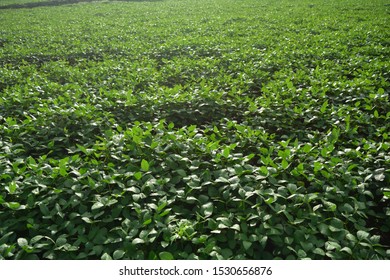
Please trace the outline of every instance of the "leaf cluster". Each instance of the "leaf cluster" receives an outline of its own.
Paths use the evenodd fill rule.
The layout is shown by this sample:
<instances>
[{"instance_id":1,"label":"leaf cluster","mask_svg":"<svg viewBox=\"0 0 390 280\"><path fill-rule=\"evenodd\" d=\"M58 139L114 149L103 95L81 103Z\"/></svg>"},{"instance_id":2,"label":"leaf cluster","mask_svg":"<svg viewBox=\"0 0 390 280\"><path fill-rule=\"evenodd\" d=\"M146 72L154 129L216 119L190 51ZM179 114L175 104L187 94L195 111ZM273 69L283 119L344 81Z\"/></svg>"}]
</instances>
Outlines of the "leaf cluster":
<instances>
[{"instance_id":1,"label":"leaf cluster","mask_svg":"<svg viewBox=\"0 0 390 280\"><path fill-rule=\"evenodd\" d=\"M0 34L0 259L390 259L390 137L389 58L387 18L388 11L383 0L330 2L316 1L292 1L168 0L155 2L119 1L96 2L25 9L0 10L0 24L4 27Z\"/></svg>"}]
</instances>

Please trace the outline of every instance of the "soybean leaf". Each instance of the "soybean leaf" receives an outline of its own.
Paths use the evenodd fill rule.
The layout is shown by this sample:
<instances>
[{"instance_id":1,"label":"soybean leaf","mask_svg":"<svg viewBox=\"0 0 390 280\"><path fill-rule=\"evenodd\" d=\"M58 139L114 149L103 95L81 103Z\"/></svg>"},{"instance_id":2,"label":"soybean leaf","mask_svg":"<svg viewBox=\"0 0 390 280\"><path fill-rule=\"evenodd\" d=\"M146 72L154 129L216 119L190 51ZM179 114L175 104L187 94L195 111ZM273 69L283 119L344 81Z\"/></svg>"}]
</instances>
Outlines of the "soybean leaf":
<instances>
[{"instance_id":1,"label":"soybean leaf","mask_svg":"<svg viewBox=\"0 0 390 280\"><path fill-rule=\"evenodd\" d=\"M148 161L147 161L144 159L142 159L141 164L141 169L146 172L149 170L149 165Z\"/></svg>"},{"instance_id":2,"label":"soybean leaf","mask_svg":"<svg viewBox=\"0 0 390 280\"><path fill-rule=\"evenodd\" d=\"M163 260L174 260L174 259L173 255L169 252L167 252L163 251L165 252L160 252L159 255L160 259Z\"/></svg>"}]
</instances>

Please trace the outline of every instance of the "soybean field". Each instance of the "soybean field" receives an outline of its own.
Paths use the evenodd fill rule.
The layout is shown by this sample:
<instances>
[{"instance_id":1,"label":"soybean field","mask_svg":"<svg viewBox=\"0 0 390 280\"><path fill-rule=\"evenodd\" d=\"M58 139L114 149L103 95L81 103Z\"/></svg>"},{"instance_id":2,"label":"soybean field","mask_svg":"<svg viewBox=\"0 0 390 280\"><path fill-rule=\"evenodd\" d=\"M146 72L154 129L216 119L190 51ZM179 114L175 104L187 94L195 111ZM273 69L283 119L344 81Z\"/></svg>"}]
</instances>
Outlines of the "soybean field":
<instances>
[{"instance_id":1,"label":"soybean field","mask_svg":"<svg viewBox=\"0 0 390 280\"><path fill-rule=\"evenodd\" d=\"M390 0L108 0L0 0L0 259L143 260L197 259L201 260L258 259L368 260L390 259Z\"/></svg>"}]
</instances>

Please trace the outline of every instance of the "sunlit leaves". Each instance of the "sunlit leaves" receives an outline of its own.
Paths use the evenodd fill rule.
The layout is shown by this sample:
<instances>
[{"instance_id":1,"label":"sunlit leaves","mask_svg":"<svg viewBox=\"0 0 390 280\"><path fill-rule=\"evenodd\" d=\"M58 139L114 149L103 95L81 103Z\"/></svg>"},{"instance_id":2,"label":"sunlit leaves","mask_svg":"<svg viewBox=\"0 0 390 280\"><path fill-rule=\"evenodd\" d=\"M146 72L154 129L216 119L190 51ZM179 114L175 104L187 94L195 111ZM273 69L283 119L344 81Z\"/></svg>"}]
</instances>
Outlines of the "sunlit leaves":
<instances>
[{"instance_id":1,"label":"sunlit leaves","mask_svg":"<svg viewBox=\"0 0 390 280\"><path fill-rule=\"evenodd\" d=\"M149 170L149 164L147 160L143 159L142 158L141 165L141 169L146 172L147 171Z\"/></svg>"},{"instance_id":2,"label":"sunlit leaves","mask_svg":"<svg viewBox=\"0 0 390 280\"><path fill-rule=\"evenodd\" d=\"M369 234L368 232L362 231L361 230L357 232L357 238L360 240L364 240L368 238Z\"/></svg>"},{"instance_id":3,"label":"sunlit leaves","mask_svg":"<svg viewBox=\"0 0 390 280\"><path fill-rule=\"evenodd\" d=\"M10 194L14 194L15 193L17 189L17 185L15 181L13 181L6 187L5 188Z\"/></svg>"},{"instance_id":4,"label":"sunlit leaves","mask_svg":"<svg viewBox=\"0 0 390 280\"><path fill-rule=\"evenodd\" d=\"M213 203L211 202L210 202L203 204L201 207L201 214L206 218L212 215L212 214L214 210Z\"/></svg>"},{"instance_id":5,"label":"sunlit leaves","mask_svg":"<svg viewBox=\"0 0 390 280\"><path fill-rule=\"evenodd\" d=\"M134 177L136 180L140 180L142 177L142 172L136 172L135 174L134 172Z\"/></svg>"},{"instance_id":6,"label":"sunlit leaves","mask_svg":"<svg viewBox=\"0 0 390 280\"><path fill-rule=\"evenodd\" d=\"M122 259L125 254L125 251L121 250L116 250L113 254L113 259L116 260Z\"/></svg>"},{"instance_id":7,"label":"sunlit leaves","mask_svg":"<svg viewBox=\"0 0 390 280\"><path fill-rule=\"evenodd\" d=\"M24 247L28 246L28 241L24 238L18 238L17 242L20 247Z\"/></svg>"},{"instance_id":8,"label":"sunlit leaves","mask_svg":"<svg viewBox=\"0 0 390 280\"><path fill-rule=\"evenodd\" d=\"M154 2L143 7L129 3L121 3L73 5L60 13L56 7L33 9L27 20L11 9L1 13L4 21L0 43L2 53L0 72L0 218L0 259L163 259L385 259L390 257L386 251L390 212L387 203L390 197L389 182L389 85L384 76L388 55L384 39L388 31L383 24L387 12L374 5L360 9L364 1L340 2L316 6L317 17L307 17L307 3L297 1L296 5L286 8L275 2L251 1L220 2L222 8L216 14L210 1L179 1L174 5L168 0ZM30 22L44 14L47 20L35 23L32 37ZM333 18L330 22L326 16L331 12ZM156 16L148 18L146 10Z\"/></svg>"},{"instance_id":9,"label":"sunlit leaves","mask_svg":"<svg viewBox=\"0 0 390 280\"><path fill-rule=\"evenodd\" d=\"M380 169L375 170L374 174L375 174L374 176L375 180L379 181L383 181L385 178L384 172L385 170L384 168L380 168Z\"/></svg>"},{"instance_id":10,"label":"sunlit leaves","mask_svg":"<svg viewBox=\"0 0 390 280\"><path fill-rule=\"evenodd\" d=\"M25 206L20 204L21 203L15 202L8 202L4 203L5 206L12 210L20 210L25 208Z\"/></svg>"}]
</instances>

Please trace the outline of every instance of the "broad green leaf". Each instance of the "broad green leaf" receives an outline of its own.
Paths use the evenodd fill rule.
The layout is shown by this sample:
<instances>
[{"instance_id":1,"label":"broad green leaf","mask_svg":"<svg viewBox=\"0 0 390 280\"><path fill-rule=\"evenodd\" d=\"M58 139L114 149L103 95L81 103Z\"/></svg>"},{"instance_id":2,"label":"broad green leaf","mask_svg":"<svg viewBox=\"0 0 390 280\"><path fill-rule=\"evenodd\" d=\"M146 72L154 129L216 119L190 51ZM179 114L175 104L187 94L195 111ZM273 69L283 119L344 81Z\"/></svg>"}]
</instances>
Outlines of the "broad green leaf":
<instances>
[{"instance_id":1,"label":"broad green leaf","mask_svg":"<svg viewBox=\"0 0 390 280\"><path fill-rule=\"evenodd\" d=\"M259 170L261 175L264 176L268 176L269 174L269 172L266 166L261 166Z\"/></svg>"},{"instance_id":2,"label":"broad green leaf","mask_svg":"<svg viewBox=\"0 0 390 280\"><path fill-rule=\"evenodd\" d=\"M15 181L13 181L6 187L5 188L10 194L14 194L15 193L17 189L17 185Z\"/></svg>"},{"instance_id":3,"label":"broad green leaf","mask_svg":"<svg viewBox=\"0 0 390 280\"><path fill-rule=\"evenodd\" d=\"M239 224L235 224L229 228L233 229L237 231L240 231L240 225Z\"/></svg>"},{"instance_id":4,"label":"broad green leaf","mask_svg":"<svg viewBox=\"0 0 390 280\"><path fill-rule=\"evenodd\" d=\"M164 202L160 204L156 210L159 214L165 207L166 207L168 203L166 202Z\"/></svg>"},{"instance_id":5,"label":"broad green leaf","mask_svg":"<svg viewBox=\"0 0 390 280\"><path fill-rule=\"evenodd\" d=\"M216 182L226 183L229 184L230 183L229 180L224 177L220 176L222 177L218 177L215 181Z\"/></svg>"},{"instance_id":6,"label":"broad green leaf","mask_svg":"<svg viewBox=\"0 0 390 280\"><path fill-rule=\"evenodd\" d=\"M100 255L103 250L103 246L101 245L97 245L93 246L92 250L96 255Z\"/></svg>"},{"instance_id":7,"label":"broad green leaf","mask_svg":"<svg viewBox=\"0 0 390 280\"><path fill-rule=\"evenodd\" d=\"M59 247L64 245L68 242L67 241L66 237L62 236L58 237L60 238L57 238L56 242L56 246Z\"/></svg>"},{"instance_id":8,"label":"broad green leaf","mask_svg":"<svg viewBox=\"0 0 390 280\"><path fill-rule=\"evenodd\" d=\"M132 244L137 245L138 244L142 244L146 242L144 240L139 238L135 238L134 240L133 238Z\"/></svg>"},{"instance_id":9,"label":"broad green leaf","mask_svg":"<svg viewBox=\"0 0 390 280\"><path fill-rule=\"evenodd\" d=\"M345 252L349 254L349 255L353 255L353 253L351 249L347 247L344 247L339 251L344 252Z\"/></svg>"},{"instance_id":10,"label":"broad green leaf","mask_svg":"<svg viewBox=\"0 0 390 280\"><path fill-rule=\"evenodd\" d=\"M360 230L357 232L357 236L359 240L364 240L368 238L369 234L370 233Z\"/></svg>"},{"instance_id":11,"label":"broad green leaf","mask_svg":"<svg viewBox=\"0 0 390 280\"><path fill-rule=\"evenodd\" d=\"M202 213L204 217L207 217L211 216L214 210L214 207L212 202L210 202L203 204L201 207L201 213Z\"/></svg>"},{"instance_id":12,"label":"broad green leaf","mask_svg":"<svg viewBox=\"0 0 390 280\"><path fill-rule=\"evenodd\" d=\"M337 218L333 218L330 222L330 225L338 229L339 229L339 230L344 228L344 224L342 220L341 222L341 220Z\"/></svg>"},{"instance_id":13,"label":"broad green leaf","mask_svg":"<svg viewBox=\"0 0 390 280\"><path fill-rule=\"evenodd\" d=\"M283 169L287 169L289 165L289 163L285 160L283 158L282 163L281 165Z\"/></svg>"},{"instance_id":14,"label":"broad green leaf","mask_svg":"<svg viewBox=\"0 0 390 280\"><path fill-rule=\"evenodd\" d=\"M230 149L231 148L227 147L223 150L222 154L225 158L229 158L228 157L230 154Z\"/></svg>"},{"instance_id":15,"label":"broad green leaf","mask_svg":"<svg viewBox=\"0 0 390 280\"><path fill-rule=\"evenodd\" d=\"M163 260L174 260L174 259L173 255L169 252L167 252L163 251L165 252L160 252L159 255L160 259Z\"/></svg>"},{"instance_id":16,"label":"broad green leaf","mask_svg":"<svg viewBox=\"0 0 390 280\"><path fill-rule=\"evenodd\" d=\"M299 249L297 253L298 257L301 259L305 258L307 255L307 254L304 250L300 249Z\"/></svg>"},{"instance_id":17,"label":"broad green leaf","mask_svg":"<svg viewBox=\"0 0 390 280\"><path fill-rule=\"evenodd\" d=\"M324 206L328 209L326 210L334 211L332 212L336 211L337 207L338 206L334 203L326 201L322 202L324 203Z\"/></svg>"},{"instance_id":18,"label":"broad green leaf","mask_svg":"<svg viewBox=\"0 0 390 280\"><path fill-rule=\"evenodd\" d=\"M325 244L325 246L326 250L330 251L335 250L340 250L341 248L341 247L337 242L331 241L327 241Z\"/></svg>"},{"instance_id":19,"label":"broad green leaf","mask_svg":"<svg viewBox=\"0 0 390 280\"><path fill-rule=\"evenodd\" d=\"M40 202L39 207L41 211L44 216L50 216L50 212L48 208L44 203L41 203Z\"/></svg>"},{"instance_id":20,"label":"broad green leaf","mask_svg":"<svg viewBox=\"0 0 390 280\"><path fill-rule=\"evenodd\" d=\"M351 204L345 203L342 208L344 209L342 210L348 213L352 213L354 212L354 208L350 205Z\"/></svg>"},{"instance_id":21,"label":"broad green leaf","mask_svg":"<svg viewBox=\"0 0 390 280\"><path fill-rule=\"evenodd\" d=\"M229 248L225 248L221 250L221 254L223 258L224 259L226 260L230 258L233 254L232 250Z\"/></svg>"},{"instance_id":22,"label":"broad green leaf","mask_svg":"<svg viewBox=\"0 0 390 280\"><path fill-rule=\"evenodd\" d=\"M313 253L323 256L325 256L325 253L323 249L319 248L315 248L313 251Z\"/></svg>"},{"instance_id":23,"label":"broad green leaf","mask_svg":"<svg viewBox=\"0 0 390 280\"><path fill-rule=\"evenodd\" d=\"M304 171L304 165L305 164L301 163L297 166L297 169L299 173L303 173Z\"/></svg>"},{"instance_id":24,"label":"broad green leaf","mask_svg":"<svg viewBox=\"0 0 390 280\"><path fill-rule=\"evenodd\" d=\"M104 253L101 257L101 260L112 260L112 258L108 253Z\"/></svg>"},{"instance_id":25,"label":"broad green leaf","mask_svg":"<svg viewBox=\"0 0 390 280\"><path fill-rule=\"evenodd\" d=\"M356 238L353 234L348 233L346 236L346 240L347 239L353 242L356 242L357 239Z\"/></svg>"},{"instance_id":26,"label":"broad green leaf","mask_svg":"<svg viewBox=\"0 0 390 280\"><path fill-rule=\"evenodd\" d=\"M218 149L219 145L220 147L219 141L215 142L210 142L207 146L208 149L210 150L214 150Z\"/></svg>"},{"instance_id":27,"label":"broad green leaf","mask_svg":"<svg viewBox=\"0 0 390 280\"><path fill-rule=\"evenodd\" d=\"M294 85L292 81L290 79L286 79L286 84L288 89L293 90L294 89Z\"/></svg>"},{"instance_id":28,"label":"broad green leaf","mask_svg":"<svg viewBox=\"0 0 390 280\"><path fill-rule=\"evenodd\" d=\"M323 164L320 162L314 162L314 171L316 172L322 169L323 168Z\"/></svg>"},{"instance_id":29,"label":"broad green leaf","mask_svg":"<svg viewBox=\"0 0 390 280\"><path fill-rule=\"evenodd\" d=\"M312 148L311 144L305 144L303 148L303 150L305 153L309 153L310 152Z\"/></svg>"},{"instance_id":30,"label":"broad green leaf","mask_svg":"<svg viewBox=\"0 0 390 280\"><path fill-rule=\"evenodd\" d=\"M20 210L25 208L25 206L22 206L20 203L16 202L8 202L4 204L9 208L13 210Z\"/></svg>"},{"instance_id":31,"label":"broad green leaf","mask_svg":"<svg viewBox=\"0 0 390 280\"><path fill-rule=\"evenodd\" d=\"M142 177L142 173L140 172L136 172L134 175L134 177L136 180L140 180Z\"/></svg>"},{"instance_id":32,"label":"broad green leaf","mask_svg":"<svg viewBox=\"0 0 390 280\"><path fill-rule=\"evenodd\" d=\"M186 174L185 170L181 169L176 169L178 170L175 170L180 176L185 177L187 176L187 172Z\"/></svg>"},{"instance_id":33,"label":"broad green leaf","mask_svg":"<svg viewBox=\"0 0 390 280\"><path fill-rule=\"evenodd\" d=\"M259 238L260 245L261 243L262 248L265 248L266 245L268 240L268 236L263 236L260 240Z\"/></svg>"},{"instance_id":34,"label":"broad green leaf","mask_svg":"<svg viewBox=\"0 0 390 280\"><path fill-rule=\"evenodd\" d=\"M125 254L126 253L122 250L116 250L113 254L113 259L116 260L122 259L122 258Z\"/></svg>"},{"instance_id":35,"label":"broad green leaf","mask_svg":"<svg viewBox=\"0 0 390 280\"><path fill-rule=\"evenodd\" d=\"M96 210L101 208L104 207L104 204L100 202L96 202L92 205L91 210Z\"/></svg>"},{"instance_id":36,"label":"broad green leaf","mask_svg":"<svg viewBox=\"0 0 390 280\"><path fill-rule=\"evenodd\" d=\"M327 158L328 149L325 147L321 149L321 156L325 158L326 156Z\"/></svg>"},{"instance_id":37,"label":"broad green leaf","mask_svg":"<svg viewBox=\"0 0 390 280\"><path fill-rule=\"evenodd\" d=\"M64 177L68 175L67 170L68 169L64 166L60 166L60 175Z\"/></svg>"},{"instance_id":38,"label":"broad green leaf","mask_svg":"<svg viewBox=\"0 0 390 280\"><path fill-rule=\"evenodd\" d=\"M147 172L149 169L149 165L148 161L147 161L144 159L142 159L141 164L141 169L145 172Z\"/></svg>"},{"instance_id":39,"label":"broad green leaf","mask_svg":"<svg viewBox=\"0 0 390 280\"><path fill-rule=\"evenodd\" d=\"M227 227L231 227L232 226L232 222L229 218L225 217L219 217L218 219L217 217L217 221L219 221L224 225Z\"/></svg>"},{"instance_id":40,"label":"broad green leaf","mask_svg":"<svg viewBox=\"0 0 390 280\"><path fill-rule=\"evenodd\" d=\"M247 250L252 246L252 242L246 241L244 240L243 242L243 246L245 250Z\"/></svg>"},{"instance_id":41,"label":"broad green leaf","mask_svg":"<svg viewBox=\"0 0 390 280\"><path fill-rule=\"evenodd\" d=\"M92 222L93 224L93 219L92 221L89 217L82 217L81 219L87 223L91 224Z\"/></svg>"},{"instance_id":42,"label":"broad green leaf","mask_svg":"<svg viewBox=\"0 0 390 280\"><path fill-rule=\"evenodd\" d=\"M321 113L325 113L326 110L328 105L328 101L326 100L321 107L320 110Z\"/></svg>"},{"instance_id":43,"label":"broad green leaf","mask_svg":"<svg viewBox=\"0 0 390 280\"><path fill-rule=\"evenodd\" d=\"M160 213L159 216L162 217L166 216L167 215L171 212L172 209L166 209L166 210Z\"/></svg>"},{"instance_id":44,"label":"broad green leaf","mask_svg":"<svg viewBox=\"0 0 390 280\"><path fill-rule=\"evenodd\" d=\"M30 239L30 243L33 244L39 241L44 238L46 237L41 235L37 235L35 236Z\"/></svg>"},{"instance_id":45,"label":"broad green leaf","mask_svg":"<svg viewBox=\"0 0 390 280\"><path fill-rule=\"evenodd\" d=\"M377 173L379 174L374 175L375 180L379 181L383 181L385 179L385 175L382 173Z\"/></svg>"},{"instance_id":46,"label":"broad green leaf","mask_svg":"<svg viewBox=\"0 0 390 280\"><path fill-rule=\"evenodd\" d=\"M84 146L77 144L76 143L77 148L81 151L86 155L89 156L87 155L91 155L90 154Z\"/></svg>"},{"instance_id":47,"label":"broad green leaf","mask_svg":"<svg viewBox=\"0 0 390 280\"><path fill-rule=\"evenodd\" d=\"M23 247L28 246L28 241L24 238L19 238L18 237L17 242L20 247Z\"/></svg>"},{"instance_id":48,"label":"broad green leaf","mask_svg":"<svg viewBox=\"0 0 390 280\"><path fill-rule=\"evenodd\" d=\"M308 252L311 251L314 246L310 241L303 241L305 242L300 242L300 244L304 250L304 251Z\"/></svg>"}]
</instances>

